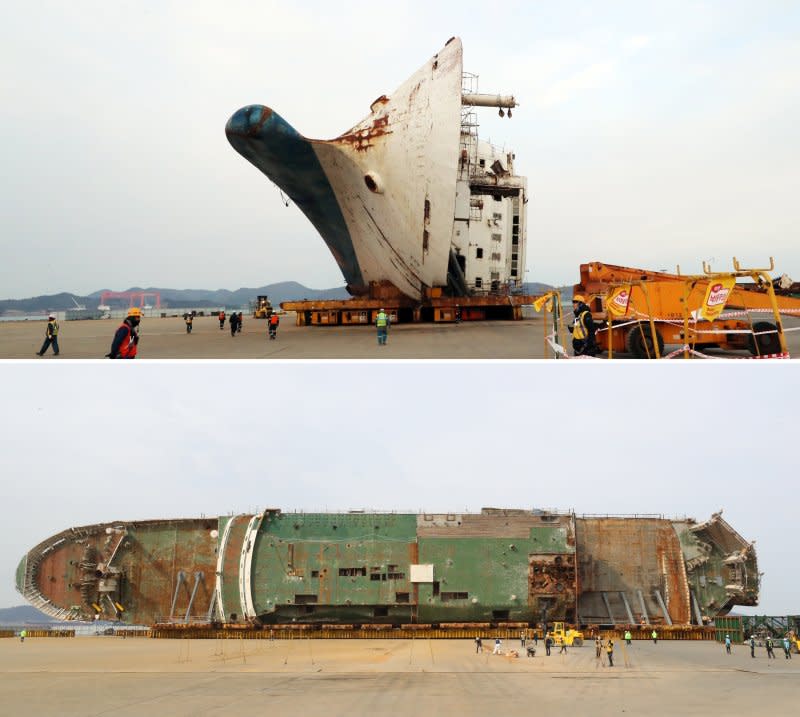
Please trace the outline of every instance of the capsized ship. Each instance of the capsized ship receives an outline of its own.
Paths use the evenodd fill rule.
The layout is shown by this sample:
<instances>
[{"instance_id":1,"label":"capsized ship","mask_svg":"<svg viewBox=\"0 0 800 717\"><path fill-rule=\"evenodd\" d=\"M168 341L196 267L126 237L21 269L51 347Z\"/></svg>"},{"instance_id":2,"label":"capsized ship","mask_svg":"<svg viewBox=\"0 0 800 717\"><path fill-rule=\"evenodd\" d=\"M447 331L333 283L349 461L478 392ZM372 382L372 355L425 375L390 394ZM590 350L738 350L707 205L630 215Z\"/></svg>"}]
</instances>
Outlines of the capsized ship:
<instances>
[{"instance_id":1,"label":"capsized ship","mask_svg":"<svg viewBox=\"0 0 800 717\"><path fill-rule=\"evenodd\" d=\"M455 297L519 287L524 275L526 230L526 179L514 174L514 154L478 140L476 107L496 107L503 115L517 105L513 96L478 94L476 76L463 73L461 40L453 38L393 93L375 99L366 118L332 140L307 139L270 107L252 104L237 111L226 123L226 135L233 148L277 185L306 215L328 246L344 276L351 294L361 296L387 295L393 291L416 300L432 296L435 289Z\"/></svg>"},{"instance_id":2,"label":"capsized ship","mask_svg":"<svg viewBox=\"0 0 800 717\"><path fill-rule=\"evenodd\" d=\"M393 624L564 620L580 624L700 624L739 605L757 605L759 576L755 551L718 513L705 522L654 517L590 517L549 511L487 508L477 513L418 514L353 512L343 513L287 513L271 508L259 514L206 518L103 523L64 530L34 547L18 564L16 587L30 603L54 618L70 620L100 617L136 624L197 621L264 624L307 623L388 623Z\"/></svg>"}]
</instances>

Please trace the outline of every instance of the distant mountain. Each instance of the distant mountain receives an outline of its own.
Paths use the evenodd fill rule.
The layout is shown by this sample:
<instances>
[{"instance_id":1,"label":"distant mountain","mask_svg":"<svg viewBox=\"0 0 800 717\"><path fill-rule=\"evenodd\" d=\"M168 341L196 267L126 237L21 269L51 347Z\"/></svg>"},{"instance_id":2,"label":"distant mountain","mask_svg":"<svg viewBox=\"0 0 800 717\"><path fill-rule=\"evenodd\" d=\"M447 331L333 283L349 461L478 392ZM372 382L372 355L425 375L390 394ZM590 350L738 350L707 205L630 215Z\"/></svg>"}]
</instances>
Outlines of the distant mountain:
<instances>
[{"instance_id":1,"label":"distant mountain","mask_svg":"<svg viewBox=\"0 0 800 717\"><path fill-rule=\"evenodd\" d=\"M267 295L274 306L286 301L332 299L339 300L351 297L343 286L326 289L312 289L292 280L253 288L244 287L233 291L222 289L215 290L193 289L182 290L156 287L132 287L126 291L154 293L160 293L162 307L191 308L224 307L233 309L245 306L259 295ZM98 306L103 289L84 296L64 292L53 295L45 295L22 299L0 299L0 316L75 309L77 304L85 306L91 312ZM522 293L533 295L541 294L554 288L550 285L537 282L523 283ZM110 306L119 308L129 305L125 300L110 300ZM565 299L571 297L571 287L559 287Z\"/></svg>"},{"instance_id":2,"label":"distant mountain","mask_svg":"<svg viewBox=\"0 0 800 717\"><path fill-rule=\"evenodd\" d=\"M533 295L542 294L553 289L554 287L548 284L537 282L528 282L522 284L522 293L526 295Z\"/></svg>"},{"instance_id":3,"label":"distant mountain","mask_svg":"<svg viewBox=\"0 0 800 717\"><path fill-rule=\"evenodd\" d=\"M22 605L20 606L5 608L0 608L0 625L22 625L28 623L33 623L37 624L54 622L49 616L29 605Z\"/></svg>"},{"instance_id":4,"label":"distant mountain","mask_svg":"<svg viewBox=\"0 0 800 717\"><path fill-rule=\"evenodd\" d=\"M308 288L299 283L290 281L277 283L255 288L240 288L234 291L221 289L215 290L185 290L151 287L146 288L132 287L126 291L142 292L160 292L162 307L199 308L223 306L233 308L238 308L253 300L259 295L268 295L273 306L285 301L305 299L347 299L349 295L344 286L321 290ZM103 290L99 290L85 296L67 293L45 295L22 299L10 299L0 300L0 315L20 313L40 313L50 311L63 311L75 308L75 303L83 305L90 311L97 308ZM110 306L127 306L127 302L120 300L111 300Z\"/></svg>"}]
</instances>

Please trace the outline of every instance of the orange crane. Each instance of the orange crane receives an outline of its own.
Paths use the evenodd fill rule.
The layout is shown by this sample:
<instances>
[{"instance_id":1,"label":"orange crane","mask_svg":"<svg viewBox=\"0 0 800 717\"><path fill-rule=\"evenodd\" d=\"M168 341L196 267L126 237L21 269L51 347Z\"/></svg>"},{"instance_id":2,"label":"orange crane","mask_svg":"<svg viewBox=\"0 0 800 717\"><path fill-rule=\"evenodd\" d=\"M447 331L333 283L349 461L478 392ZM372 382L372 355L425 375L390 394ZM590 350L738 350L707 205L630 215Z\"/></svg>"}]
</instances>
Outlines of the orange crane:
<instances>
[{"instance_id":1,"label":"orange crane","mask_svg":"<svg viewBox=\"0 0 800 717\"><path fill-rule=\"evenodd\" d=\"M791 294L793 287L785 290L775 286L768 273L774 270L774 261L770 259L770 269L743 269L734 257L734 270L730 272L713 272L703 263L704 274L695 276L652 271L597 262L582 264L580 268L580 283L574 286L574 293L584 295L595 320L606 325L607 330L598 331L596 337L599 349L612 352L631 353L640 358L655 358L663 355L664 344L677 344L698 349L719 347L728 350L748 350L755 355L787 353L780 313L800 314L800 297ZM720 313L724 307L728 314L709 319L703 313L705 303L712 304L716 296ZM761 320L753 321L750 312L770 312L775 321ZM731 313L742 312L742 316L731 317ZM736 279L751 279L741 283Z\"/></svg>"}]
</instances>

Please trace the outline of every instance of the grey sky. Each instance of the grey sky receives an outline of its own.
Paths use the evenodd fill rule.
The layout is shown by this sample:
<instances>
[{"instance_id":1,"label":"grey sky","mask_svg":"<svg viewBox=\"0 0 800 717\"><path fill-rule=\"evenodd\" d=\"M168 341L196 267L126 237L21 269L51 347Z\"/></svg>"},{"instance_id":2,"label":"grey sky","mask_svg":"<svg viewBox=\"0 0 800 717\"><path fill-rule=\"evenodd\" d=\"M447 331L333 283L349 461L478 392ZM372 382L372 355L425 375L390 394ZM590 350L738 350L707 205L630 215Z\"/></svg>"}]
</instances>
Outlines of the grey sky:
<instances>
[{"instance_id":1,"label":"grey sky","mask_svg":"<svg viewBox=\"0 0 800 717\"><path fill-rule=\"evenodd\" d=\"M797 612L797 579L790 568L796 558L796 441L797 369L788 362L759 367L700 363L674 365L555 363L300 363L286 364L170 362L117 365L112 362L51 364L4 364L3 429L0 433L0 500L6 508L0 552L0 607L23 602L13 587L14 570L21 556L37 543L67 527L105 521L223 514L278 507L284 510L479 510L482 506L570 508L580 513L659 513L705 519L721 508L730 524L747 539L756 540L760 568L765 572L760 613L783 614Z\"/></svg>"},{"instance_id":2,"label":"grey sky","mask_svg":"<svg viewBox=\"0 0 800 717\"><path fill-rule=\"evenodd\" d=\"M800 6L795 2L676 1L664 2L506 2L496 11L483 2L327 3L172 1L118 2L42 0L9 5L0 24L0 128L4 140L0 188L0 298L145 285L185 288L237 288L293 278L315 288L344 283L325 245L296 207L284 208L276 189L228 145L223 129L228 116L249 102L271 105L308 137L332 138L364 117L374 97L390 92L455 34L464 40L466 70L481 74L481 91L515 93L522 104L510 122L487 110L481 114L482 136L517 151L517 169L530 179L528 279L560 283L575 282L580 261L592 260L698 272L704 258L725 269L735 254L746 264L762 265L774 254L780 270L800 276L796 189L800 184Z\"/></svg>"}]
</instances>

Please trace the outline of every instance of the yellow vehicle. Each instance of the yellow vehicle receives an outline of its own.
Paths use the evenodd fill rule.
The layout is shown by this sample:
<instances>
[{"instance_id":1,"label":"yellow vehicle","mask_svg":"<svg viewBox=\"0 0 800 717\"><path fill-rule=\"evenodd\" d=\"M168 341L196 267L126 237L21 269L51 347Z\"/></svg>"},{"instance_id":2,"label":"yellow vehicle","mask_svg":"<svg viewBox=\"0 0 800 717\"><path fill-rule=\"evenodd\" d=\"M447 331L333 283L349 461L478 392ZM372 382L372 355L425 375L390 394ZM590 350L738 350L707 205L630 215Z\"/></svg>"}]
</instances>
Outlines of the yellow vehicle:
<instances>
[{"instance_id":1,"label":"yellow vehicle","mask_svg":"<svg viewBox=\"0 0 800 717\"><path fill-rule=\"evenodd\" d=\"M565 629L565 622L554 622L550 634L556 645L566 644L568 646L582 646L584 637L582 632L571 629Z\"/></svg>"},{"instance_id":2,"label":"yellow vehicle","mask_svg":"<svg viewBox=\"0 0 800 717\"><path fill-rule=\"evenodd\" d=\"M273 312L272 306L267 296L261 296L261 295L256 298L255 306L254 304L253 318L260 319L268 319Z\"/></svg>"},{"instance_id":3,"label":"yellow vehicle","mask_svg":"<svg viewBox=\"0 0 800 717\"><path fill-rule=\"evenodd\" d=\"M611 348L614 353L631 353L638 358L655 358L663 354L664 345L690 344L694 349L719 348L730 350L748 350L755 355L769 355L786 351L783 329L778 320L779 312L800 313L800 297L797 293L797 284L783 278L772 280L767 273L775 270L772 258L768 269L743 269L734 257L734 272L713 273L704 263L704 275L687 276L595 262L580 265L580 283L574 286L574 294L584 296L595 320L602 326L605 321L611 321L613 331L598 331L596 338L599 349L605 351ZM696 316L712 288L721 288L720 277L745 279L725 289L723 303L725 310L732 313L747 314L747 318L723 317L706 321ZM626 289L624 306L611 313L607 303L611 290ZM765 316L752 321L750 312L765 312ZM659 323L648 322L650 315ZM773 317L776 323L761 319Z\"/></svg>"}]
</instances>

